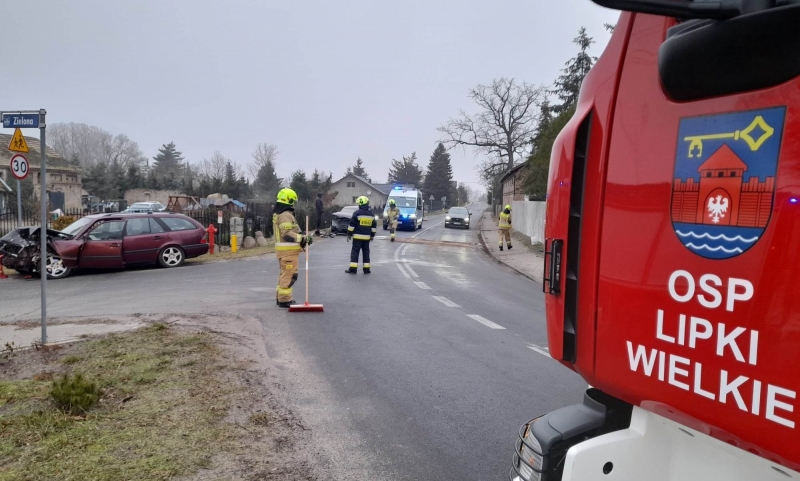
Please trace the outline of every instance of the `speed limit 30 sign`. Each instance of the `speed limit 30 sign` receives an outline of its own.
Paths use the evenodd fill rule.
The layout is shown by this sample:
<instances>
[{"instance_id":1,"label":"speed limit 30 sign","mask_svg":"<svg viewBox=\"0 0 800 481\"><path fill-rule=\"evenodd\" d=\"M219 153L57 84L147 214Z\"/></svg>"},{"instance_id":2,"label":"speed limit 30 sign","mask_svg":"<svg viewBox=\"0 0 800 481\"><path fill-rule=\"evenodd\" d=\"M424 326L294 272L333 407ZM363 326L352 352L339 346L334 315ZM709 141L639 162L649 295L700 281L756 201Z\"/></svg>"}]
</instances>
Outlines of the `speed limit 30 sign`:
<instances>
[{"instance_id":1,"label":"speed limit 30 sign","mask_svg":"<svg viewBox=\"0 0 800 481\"><path fill-rule=\"evenodd\" d=\"M16 179L21 180L25 179L28 175L29 171L29 165L28 161L26 157L20 154L16 154L11 157L10 165L10 169L13 175Z\"/></svg>"}]
</instances>

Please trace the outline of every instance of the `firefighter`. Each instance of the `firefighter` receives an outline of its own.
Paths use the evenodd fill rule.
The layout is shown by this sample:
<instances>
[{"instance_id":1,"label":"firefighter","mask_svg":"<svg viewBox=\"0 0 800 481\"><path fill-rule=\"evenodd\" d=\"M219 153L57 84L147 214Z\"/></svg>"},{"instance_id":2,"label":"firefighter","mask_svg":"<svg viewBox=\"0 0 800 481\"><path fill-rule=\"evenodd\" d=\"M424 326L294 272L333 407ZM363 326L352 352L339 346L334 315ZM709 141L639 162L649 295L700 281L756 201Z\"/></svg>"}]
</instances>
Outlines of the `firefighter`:
<instances>
[{"instance_id":1,"label":"firefighter","mask_svg":"<svg viewBox=\"0 0 800 481\"><path fill-rule=\"evenodd\" d=\"M377 233L377 223L374 213L369 207L369 200L366 196L361 196L356 200L360 208L352 215L348 228L348 240L353 239L349 269L344 272L352 274L357 273L358 262L359 258L359 252L363 253L362 261L364 274L368 274L371 272L370 259L370 242Z\"/></svg>"},{"instance_id":2,"label":"firefighter","mask_svg":"<svg viewBox=\"0 0 800 481\"><path fill-rule=\"evenodd\" d=\"M280 271L276 295L276 302L279 307L286 308L294 304L292 287L298 278L298 266L300 253L305 247L313 242L312 237L301 232L294 216L294 205L298 197L293 189L284 188L278 193L275 207L274 224L276 256L279 262Z\"/></svg>"},{"instance_id":3,"label":"firefighter","mask_svg":"<svg viewBox=\"0 0 800 481\"><path fill-rule=\"evenodd\" d=\"M500 214L499 219L499 250L503 252L503 242L505 238L508 250L512 249L510 231L512 223L511 210L511 205L506 205Z\"/></svg>"},{"instance_id":4,"label":"firefighter","mask_svg":"<svg viewBox=\"0 0 800 481\"><path fill-rule=\"evenodd\" d=\"M398 219L400 215L400 212L396 205L395 199L389 199L389 207L386 214L387 218L387 223L390 230L390 234L391 242L395 241L396 232L398 223Z\"/></svg>"}]
</instances>

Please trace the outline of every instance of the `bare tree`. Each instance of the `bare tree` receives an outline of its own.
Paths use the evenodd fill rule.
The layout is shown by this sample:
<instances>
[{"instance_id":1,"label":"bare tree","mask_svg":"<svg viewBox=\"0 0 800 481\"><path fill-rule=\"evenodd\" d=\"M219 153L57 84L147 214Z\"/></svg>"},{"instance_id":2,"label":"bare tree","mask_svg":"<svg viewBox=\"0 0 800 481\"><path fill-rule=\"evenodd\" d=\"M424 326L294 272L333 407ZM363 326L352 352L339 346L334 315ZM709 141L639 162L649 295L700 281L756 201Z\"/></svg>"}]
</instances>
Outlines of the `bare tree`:
<instances>
[{"instance_id":1,"label":"bare tree","mask_svg":"<svg viewBox=\"0 0 800 481\"><path fill-rule=\"evenodd\" d=\"M226 157L219 151L215 151L210 158L204 158L199 167L200 174L210 179L223 179L227 163L230 159Z\"/></svg>"},{"instance_id":2,"label":"bare tree","mask_svg":"<svg viewBox=\"0 0 800 481\"><path fill-rule=\"evenodd\" d=\"M48 126L48 142L50 146L68 160L76 163L85 168L90 168L100 163L107 165L114 162L125 168L134 165L140 165L146 160L137 143L123 134L114 135L98 127L80 123L55 123Z\"/></svg>"},{"instance_id":3,"label":"bare tree","mask_svg":"<svg viewBox=\"0 0 800 481\"><path fill-rule=\"evenodd\" d=\"M253 160L252 164L249 164L247 168L249 173L253 179L257 178L259 170L263 167L272 165L274 169L277 158L279 152L276 145L271 144L259 143L252 155Z\"/></svg>"},{"instance_id":4,"label":"bare tree","mask_svg":"<svg viewBox=\"0 0 800 481\"><path fill-rule=\"evenodd\" d=\"M491 158L481 165L482 177L493 177L513 167L517 156L521 157L525 155L538 123L541 102L545 100L546 92L544 87L531 85L526 83L519 84L513 79L500 78L493 81L491 85L479 85L471 89L468 96L480 107L480 111L470 116L461 109L457 118L452 118L437 129L443 136L441 141L451 148L458 146L473 147L476 151L487 154Z\"/></svg>"}]
</instances>

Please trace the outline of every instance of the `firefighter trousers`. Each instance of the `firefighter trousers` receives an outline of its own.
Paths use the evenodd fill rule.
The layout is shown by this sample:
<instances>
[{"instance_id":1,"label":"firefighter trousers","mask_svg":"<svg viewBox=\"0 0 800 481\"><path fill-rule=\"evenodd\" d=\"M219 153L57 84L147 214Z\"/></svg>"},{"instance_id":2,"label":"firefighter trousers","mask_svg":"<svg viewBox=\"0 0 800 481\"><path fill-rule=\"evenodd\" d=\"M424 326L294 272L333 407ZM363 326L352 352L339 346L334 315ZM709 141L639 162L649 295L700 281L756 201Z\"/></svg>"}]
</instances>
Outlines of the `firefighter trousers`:
<instances>
[{"instance_id":1,"label":"firefighter trousers","mask_svg":"<svg viewBox=\"0 0 800 481\"><path fill-rule=\"evenodd\" d=\"M278 302L286 302L293 301L292 287L298 277L299 252L285 255L279 258L280 271L277 289L277 298Z\"/></svg>"},{"instance_id":2,"label":"firefighter trousers","mask_svg":"<svg viewBox=\"0 0 800 481\"><path fill-rule=\"evenodd\" d=\"M350 261L350 269L358 269L359 253L362 253L363 269L370 269L370 241L366 240L360 240L354 239L352 242L351 256Z\"/></svg>"},{"instance_id":3,"label":"firefighter trousers","mask_svg":"<svg viewBox=\"0 0 800 481\"><path fill-rule=\"evenodd\" d=\"M504 239L508 247L512 246L511 242L510 229L504 229L500 228L499 231L499 244L502 248L503 244Z\"/></svg>"},{"instance_id":4,"label":"firefighter trousers","mask_svg":"<svg viewBox=\"0 0 800 481\"><path fill-rule=\"evenodd\" d=\"M395 220L395 222L391 222L389 223L389 227L391 239L395 239L398 224Z\"/></svg>"}]
</instances>

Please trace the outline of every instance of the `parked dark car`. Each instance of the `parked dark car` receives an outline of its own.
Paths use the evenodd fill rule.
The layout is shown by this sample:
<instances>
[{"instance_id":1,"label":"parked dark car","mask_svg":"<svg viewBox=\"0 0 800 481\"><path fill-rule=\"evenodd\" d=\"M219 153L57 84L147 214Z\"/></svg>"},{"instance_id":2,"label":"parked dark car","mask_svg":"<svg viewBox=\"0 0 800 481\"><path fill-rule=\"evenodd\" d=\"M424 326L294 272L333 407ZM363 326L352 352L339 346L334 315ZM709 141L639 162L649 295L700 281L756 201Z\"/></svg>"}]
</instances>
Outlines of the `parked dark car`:
<instances>
[{"instance_id":1,"label":"parked dark car","mask_svg":"<svg viewBox=\"0 0 800 481\"><path fill-rule=\"evenodd\" d=\"M465 207L451 207L447 213L445 219L445 228L454 227L463 227L469 229L470 225L470 219L472 214Z\"/></svg>"},{"instance_id":2,"label":"parked dark car","mask_svg":"<svg viewBox=\"0 0 800 481\"><path fill-rule=\"evenodd\" d=\"M164 267L176 267L182 265L185 259L207 254L209 247L206 240L206 232L201 224L184 215L167 213L133 214L115 214L100 214L83 217L61 231L47 229L48 247L46 266L48 278L57 279L67 277L75 268L122 268L132 265L160 265ZM40 256L39 239L40 227L18 228L0 239L0 252L3 256L3 265L23 273L38 273Z\"/></svg>"}]
</instances>

